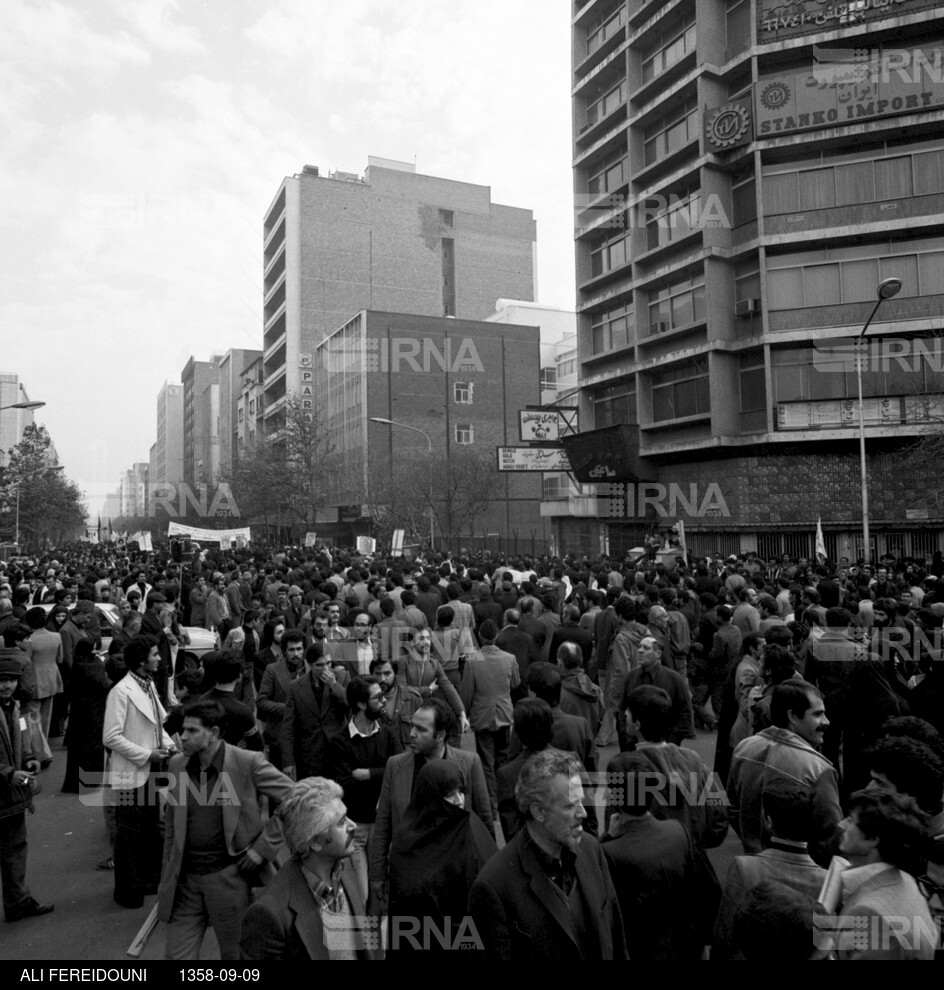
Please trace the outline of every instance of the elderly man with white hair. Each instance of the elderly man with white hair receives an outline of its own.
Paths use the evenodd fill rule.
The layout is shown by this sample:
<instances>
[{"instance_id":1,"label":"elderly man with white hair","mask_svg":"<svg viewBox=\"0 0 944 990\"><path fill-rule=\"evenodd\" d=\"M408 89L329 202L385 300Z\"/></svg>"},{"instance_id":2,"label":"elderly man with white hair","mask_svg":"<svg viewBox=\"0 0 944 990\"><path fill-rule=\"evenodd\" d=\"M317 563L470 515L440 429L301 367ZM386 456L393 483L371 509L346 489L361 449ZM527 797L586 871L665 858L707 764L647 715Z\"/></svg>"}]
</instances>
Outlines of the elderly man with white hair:
<instances>
[{"instance_id":1,"label":"elderly man with white hair","mask_svg":"<svg viewBox=\"0 0 944 990\"><path fill-rule=\"evenodd\" d=\"M382 959L378 931L367 926L365 907L350 860L354 849L355 825L348 816L340 784L321 777L308 777L296 783L279 808L284 838L292 856L266 890L248 909L243 918L240 948L243 960L280 959L313 959L329 960Z\"/></svg>"}]
</instances>

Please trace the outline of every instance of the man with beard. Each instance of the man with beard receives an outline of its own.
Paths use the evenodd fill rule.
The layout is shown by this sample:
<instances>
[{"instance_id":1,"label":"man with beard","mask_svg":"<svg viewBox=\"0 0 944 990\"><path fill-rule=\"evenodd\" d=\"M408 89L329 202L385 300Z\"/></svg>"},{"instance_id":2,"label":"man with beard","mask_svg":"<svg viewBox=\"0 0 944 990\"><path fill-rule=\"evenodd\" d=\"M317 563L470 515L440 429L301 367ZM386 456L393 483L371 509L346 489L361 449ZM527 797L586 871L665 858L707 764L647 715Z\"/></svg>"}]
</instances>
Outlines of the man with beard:
<instances>
[{"instance_id":1,"label":"man with beard","mask_svg":"<svg viewBox=\"0 0 944 990\"><path fill-rule=\"evenodd\" d=\"M418 690L401 684L397 679L398 662L387 659L377 658L370 664L370 676L376 678L381 687L384 704L383 718L388 726L398 738L403 750L408 747L412 728L412 715L422 703L422 698Z\"/></svg>"},{"instance_id":2,"label":"man with beard","mask_svg":"<svg viewBox=\"0 0 944 990\"><path fill-rule=\"evenodd\" d=\"M482 764L479 755L448 745L447 740L454 729L455 717L450 706L440 698L429 698L413 714L409 750L388 760L384 773L373 833L369 842L370 913L380 913L386 901L387 872L390 844L401 824L412 797L414 785L421 769L431 759L444 759L456 764L461 773L466 806L481 818L489 831L494 832L491 805Z\"/></svg>"},{"instance_id":3,"label":"man with beard","mask_svg":"<svg viewBox=\"0 0 944 990\"><path fill-rule=\"evenodd\" d=\"M207 925L214 927L223 960L238 960L241 917L251 901L251 887L261 885L260 869L275 860L282 840L280 819L273 815L263 826L260 797L264 794L277 803L288 795L292 782L265 760L261 753L242 750L224 743L220 729L226 716L222 706L214 702L200 701L183 706L182 754L172 758L168 776L172 786L165 816L164 859L158 898L158 915L167 925L166 959L198 959Z\"/></svg>"},{"instance_id":4,"label":"man with beard","mask_svg":"<svg viewBox=\"0 0 944 990\"><path fill-rule=\"evenodd\" d=\"M356 826L353 859L362 895L366 901L368 890L368 846L374 823L387 760L403 750L397 733L384 723L385 707L381 685L375 677L355 677L347 687L347 700L351 713L350 721L329 740L329 764L333 772L332 777L342 786L347 802L349 816Z\"/></svg>"},{"instance_id":5,"label":"man with beard","mask_svg":"<svg viewBox=\"0 0 944 990\"><path fill-rule=\"evenodd\" d=\"M281 745L282 722L292 682L305 672L304 656L305 643L303 634L297 630L290 630L284 634L282 642L283 658L266 666L257 698L256 707L258 717L265 720L264 740L268 748L268 758L275 767L282 770L283 760Z\"/></svg>"}]
</instances>

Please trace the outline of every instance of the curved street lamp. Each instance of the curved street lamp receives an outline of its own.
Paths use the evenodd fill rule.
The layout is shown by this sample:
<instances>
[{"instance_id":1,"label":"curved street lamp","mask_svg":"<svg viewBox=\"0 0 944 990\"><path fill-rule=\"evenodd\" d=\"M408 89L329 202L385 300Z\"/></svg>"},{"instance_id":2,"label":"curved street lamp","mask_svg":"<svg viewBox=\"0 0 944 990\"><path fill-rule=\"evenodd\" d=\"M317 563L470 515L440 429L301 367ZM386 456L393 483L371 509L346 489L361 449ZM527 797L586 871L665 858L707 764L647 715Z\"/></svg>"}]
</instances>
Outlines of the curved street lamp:
<instances>
[{"instance_id":1,"label":"curved street lamp","mask_svg":"<svg viewBox=\"0 0 944 990\"><path fill-rule=\"evenodd\" d=\"M430 547L430 552L434 552L434 522L433 503L432 466L433 450L430 437L426 432L419 428L400 422L381 417L370 417L370 421L392 427L398 427L416 432L422 435L427 441L429 457L429 483L428 487L429 501Z\"/></svg>"},{"instance_id":2,"label":"curved street lamp","mask_svg":"<svg viewBox=\"0 0 944 990\"><path fill-rule=\"evenodd\" d=\"M865 335L882 302L897 295L902 287L902 280L896 276L882 280L877 287L877 298L872 310L859 335L857 351L857 375L860 449L860 474L863 529L863 557L865 565L871 564L868 495L864 408L862 378L862 366L867 350Z\"/></svg>"}]
</instances>

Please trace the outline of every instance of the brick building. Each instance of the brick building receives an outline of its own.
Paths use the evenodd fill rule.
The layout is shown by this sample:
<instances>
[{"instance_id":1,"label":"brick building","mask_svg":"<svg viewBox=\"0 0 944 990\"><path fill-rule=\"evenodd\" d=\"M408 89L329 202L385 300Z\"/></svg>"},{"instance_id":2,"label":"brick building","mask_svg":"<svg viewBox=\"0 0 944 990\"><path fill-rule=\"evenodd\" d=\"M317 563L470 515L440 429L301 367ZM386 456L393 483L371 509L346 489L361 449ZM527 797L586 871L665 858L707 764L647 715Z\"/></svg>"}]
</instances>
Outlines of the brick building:
<instances>
[{"instance_id":1,"label":"brick building","mask_svg":"<svg viewBox=\"0 0 944 990\"><path fill-rule=\"evenodd\" d=\"M314 165L283 181L264 219L264 413L266 434L276 431L284 420L285 394L298 393L303 369L310 368L316 345L363 309L480 320L492 314L498 297L533 300L535 223L531 211L492 203L488 187L417 174L413 165L371 157L364 176L339 171L324 177Z\"/></svg>"},{"instance_id":2,"label":"brick building","mask_svg":"<svg viewBox=\"0 0 944 990\"><path fill-rule=\"evenodd\" d=\"M883 303L869 332L904 360L871 352L863 380L873 553L926 554L944 547L944 507L928 496L939 487L929 466L898 454L922 435L941 430L941 331L944 326L944 5L918 0L887 4L823 4L805 0L785 6L777 0L577 0L571 7L579 373L583 430L626 424L631 427L637 479L681 492L700 508L715 485L727 511L711 499L709 512L660 514L653 505L613 487L597 505L597 532L561 534L568 549L593 549L597 536L609 538L611 552L626 549L651 529L684 518L692 550L811 556L816 519L821 516L831 556L861 555L857 378L852 348L875 302L880 281L900 278L901 292ZM911 361L922 340L931 344L931 358Z\"/></svg>"},{"instance_id":3,"label":"brick building","mask_svg":"<svg viewBox=\"0 0 944 990\"><path fill-rule=\"evenodd\" d=\"M424 504L431 466L441 472L450 458L462 458L467 450L482 454L485 472L497 478L497 491L485 510L458 534L464 545L541 553L550 532L540 513L541 481L540 474L496 474L496 446L518 443L518 409L540 401L540 332L537 327L363 310L315 347L314 368L304 371L299 393L331 431L339 452L328 508L320 509L316 522L318 535L344 542L368 532L369 518L359 516L360 506L369 504L374 483L402 477L402 464L414 465L405 482L417 485L418 503ZM437 547L443 534L437 526ZM395 426L373 421L389 419ZM447 508L437 500L439 512Z\"/></svg>"}]
</instances>

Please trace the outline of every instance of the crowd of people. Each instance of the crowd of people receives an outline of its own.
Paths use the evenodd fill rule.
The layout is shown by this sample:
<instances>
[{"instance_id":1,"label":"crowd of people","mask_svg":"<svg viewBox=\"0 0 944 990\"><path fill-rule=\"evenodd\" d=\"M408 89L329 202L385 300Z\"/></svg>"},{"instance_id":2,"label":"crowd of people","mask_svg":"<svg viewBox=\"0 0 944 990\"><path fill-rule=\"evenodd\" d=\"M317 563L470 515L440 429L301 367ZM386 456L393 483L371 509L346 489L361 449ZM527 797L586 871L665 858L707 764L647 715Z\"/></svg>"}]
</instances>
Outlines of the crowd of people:
<instances>
[{"instance_id":1,"label":"crowd of people","mask_svg":"<svg viewBox=\"0 0 944 990\"><path fill-rule=\"evenodd\" d=\"M944 913L944 674L944 560L883 559L875 566L741 555L666 562L651 552L626 560L436 554L407 560L322 548L133 552L80 543L0 565L0 854L5 919L11 922L51 912L26 886L27 816L37 784L54 760L50 741L65 734L65 793L101 792L110 853L96 868L114 872L114 901L133 909L156 893L169 959L197 959L208 927L214 929L222 959L383 958L462 948L494 958L773 959L933 958ZM720 848L732 828L744 850L719 877L707 852ZM707 766L691 743L700 733L714 737L713 765Z\"/></svg>"}]
</instances>

